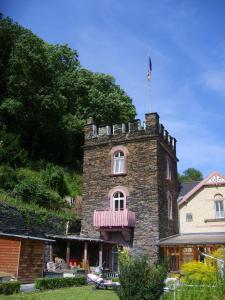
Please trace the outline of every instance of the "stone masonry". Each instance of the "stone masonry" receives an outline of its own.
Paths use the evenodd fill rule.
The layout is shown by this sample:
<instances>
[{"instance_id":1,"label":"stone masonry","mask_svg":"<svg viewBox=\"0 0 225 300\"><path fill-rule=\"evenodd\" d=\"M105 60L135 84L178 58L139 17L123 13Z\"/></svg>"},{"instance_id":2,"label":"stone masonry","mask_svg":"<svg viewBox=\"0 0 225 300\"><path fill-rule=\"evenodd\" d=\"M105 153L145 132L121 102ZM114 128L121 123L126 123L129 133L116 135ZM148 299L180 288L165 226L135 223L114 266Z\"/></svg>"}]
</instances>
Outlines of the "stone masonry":
<instances>
[{"instance_id":1,"label":"stone masonry","mask_svg":"<svg viewBox=\"0 0 225 300\"><path fill-rule=\"evenodd\" d=\"M176 146L176 140L172 138L159 122L159 117L157 113L151 113L145 115L145 126L142 127L139 120L120 126L112 126L97 127L91 118L85 128L84 163L84 175L83 198L81 218L81 234L90 237L102 237L101 228L95 228L93 225L93 215L95 210L100 211L110 211L110 205L109 192L113 187L122 186L128 189L129 195L126 200L126 208L135 213L136 222L133 230L130 235L130 246L134 254L147 254L152 261L159 257L159 249L157 245L159 239L178 233L178 214L176 201L178 193ZM122 146L127 149L126 170L126 174L113 175L111 171L111 161L110 150L116 146ZM168 213L168 192L172 195L173 220L169 220ZM168 160L170 161L171 175L171 179L167 179L167 166ZM108 240L113 239L113 235L107 235ZM123 230L123 228L117 228L118 232Z\"/></svg>"}]
</instances>

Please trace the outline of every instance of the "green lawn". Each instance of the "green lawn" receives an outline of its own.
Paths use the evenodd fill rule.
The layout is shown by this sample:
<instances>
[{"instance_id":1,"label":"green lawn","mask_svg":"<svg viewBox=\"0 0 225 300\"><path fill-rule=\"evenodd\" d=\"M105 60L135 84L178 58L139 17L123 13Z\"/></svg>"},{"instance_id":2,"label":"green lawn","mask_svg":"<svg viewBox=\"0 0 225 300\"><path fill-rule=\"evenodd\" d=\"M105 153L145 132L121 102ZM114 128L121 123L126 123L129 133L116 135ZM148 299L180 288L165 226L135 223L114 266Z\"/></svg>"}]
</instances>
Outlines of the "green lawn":
<instances>
[{"instance_id":1,"label":"green lawn","mask_svg":"<svg viewBox=\"0 0 225 300\"><path fill-rule=\"evenodd\" d=\"M61 300L118 300L118 298L114 291L110 290L97 290L92 286L85 286L85 287L63 288L64 289L52 290L44 291L42 292L24 293L15 294L10 296L6 296L0 295L0 299L3 300L18 300L22 299L27 300Z\"/></svg>"}]
</instances>

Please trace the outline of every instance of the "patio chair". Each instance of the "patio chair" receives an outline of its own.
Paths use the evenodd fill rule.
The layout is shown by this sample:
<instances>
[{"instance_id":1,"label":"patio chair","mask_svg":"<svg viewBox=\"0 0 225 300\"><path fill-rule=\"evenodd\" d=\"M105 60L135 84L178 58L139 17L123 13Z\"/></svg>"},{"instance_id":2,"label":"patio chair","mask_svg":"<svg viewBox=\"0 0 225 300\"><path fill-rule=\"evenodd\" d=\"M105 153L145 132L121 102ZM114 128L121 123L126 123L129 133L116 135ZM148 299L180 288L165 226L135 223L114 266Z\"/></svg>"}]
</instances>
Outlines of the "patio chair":
<instances>
[{"instance_id":1,"label":"patio chair","mask_svg":"<svg viewBox=\"0 0 225 300\"><path fill-rule=\"evenodd\" d=\"M53 262L47 262L47 271L55 271L56 267L55 268L55 263Z\"/></svg>"},{"instance_id":2,"label":"patio chair","mask_svg":"<svg viewBox=\"0 0 225 300\"><path fill-rule=\"evenodd\" d=\"M118 282L114 282L111 280L106 280L94 274L89 274L88 273L87 278L88 283L94 284L96 289L100 289L100 288L104 289L111 288L116 288L120 287L120 283Z\"/></svg>"}]
</instances>

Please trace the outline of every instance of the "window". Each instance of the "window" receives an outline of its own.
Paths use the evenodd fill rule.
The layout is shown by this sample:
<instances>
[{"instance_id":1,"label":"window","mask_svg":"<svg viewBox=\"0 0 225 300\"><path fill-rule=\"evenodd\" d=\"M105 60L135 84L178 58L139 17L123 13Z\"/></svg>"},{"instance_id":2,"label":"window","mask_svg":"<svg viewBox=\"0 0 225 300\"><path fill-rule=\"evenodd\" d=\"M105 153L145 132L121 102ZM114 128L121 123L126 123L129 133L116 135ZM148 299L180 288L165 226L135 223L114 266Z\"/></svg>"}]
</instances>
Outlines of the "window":
<instances>
[{"instance_id":1,"label":"window","mask_svg":"<svg viewBox=\"0 0 225 300\"><path fill-rule=\"evenodd\" d=\"M113 199L113 210L116 211L120 211L124 210L125 206L124 208L125 204L125 198L123 193L121 192L116 192L115 194L114 192Z\"/></svg>"},{"instance_id":2,"label":"window","mask_svg":"<svg viewBox=\"0 0 225 300\"><path fill-rule=\"evenodd\" d=\"M166 159L166 179L171 180L172 176L171 165L171 160L169 156L167 154Z\"/></svg>"},{"instance_id":3,"label":"window","mask_svg":"<svg viewBox=\"0 0 225 300\"><path fill-rule=\"evenodd\" d=\"M214 198L215 200L215 218L224 218L224 212L223 197L221 194L217 194L217 196L216 194Z\"/></svg>"},{"instance_id":4,"label":"window","mask_svg":"<svg viewBox=\"0 0 225 300\"><path fill-rule=\"evenodd\" d=\"M113 164L113 173L116 174L120 174L124 173L124 153L121 151L114 153Z\"/></svg>"},{"instance_id":5,"label":"window","mask_svg":"<svg viewBox=\"0 0 225 300\"><path fill-rule=\"evenodd\" d=\"M186 213L186 222L192 222L193 221L193 217L192 213Z\"/></svg>"},{"instance_id":6,"label":"window","mask_svg":"<svg viewBox=\"0 0 225 300\"><path fill-rule=\"evenodd\" d=\"M115 176L119 175L126 176L127 170L127 158L129 154L129 153L128 149L125 146L121 145L117 145L119 146L112 147L112 148L109 153L109 155L111 160L110 171L110 176Z\"/></svg>"},{"instance_id":7,"label":"window","mask_svg":"<svg viewBox=\"0 0 225 300\"><path fill-rule=\"evenodd\" d=\"M170 193L169 192L167 197L168 199L168 218L169 220L173 220L173 207L172 203L173 205L172 201L172 197Z\"/></svg>"}]
</instances>

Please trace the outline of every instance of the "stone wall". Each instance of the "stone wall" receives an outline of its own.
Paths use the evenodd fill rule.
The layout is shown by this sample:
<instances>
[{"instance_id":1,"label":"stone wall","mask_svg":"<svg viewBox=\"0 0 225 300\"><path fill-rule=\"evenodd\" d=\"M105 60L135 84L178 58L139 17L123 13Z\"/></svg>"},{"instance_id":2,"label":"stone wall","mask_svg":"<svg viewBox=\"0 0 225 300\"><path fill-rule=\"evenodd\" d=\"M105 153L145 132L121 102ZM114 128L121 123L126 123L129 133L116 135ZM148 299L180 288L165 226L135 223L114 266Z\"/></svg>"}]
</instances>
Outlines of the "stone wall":
<instances>
[{"instance_id":1,"label":"stone wall","mask_svg":"<svg viewBox=\"0 0 225 300\"><path fill-rule=\"evenodd\" d=\"M168 140L168 132L164 131L159 123L159 118L157 114L148 114L146 117L146 127L134 126L134 131L125 132L126 126L122 127L121 132L109 135L110 130L107 128L104 136L96 136L96 129L93 124L89 124L85 129L84 166L83 183L84 181L81 221L81 234L88 236L99 237L99 232L93 226L93 216L94 210L110 210L110 205L109 192L113 187L122 186L128 189L129 194L126 200L126 207L136 213L136 223L133 235L132 246L132 250L136 255L146 253L148 254L151 260L155 260L159 254L157 244L159 239L166 236L177 233L178 228L177 221L177 210L176 206L177 186L177 177L175 139L172 146L172 138ZM111 159L110 152L112 148L119 145L126 147L128 152L126 174L116 175L111 175ZM169 190L173 196L173 213L174 217L173 221L168 221L168 212L167 191ZM171 158L172 172L172 181L166 181L166 157L168 154ZM95 131L95 135L93 136L93 127ZM102 128L100 133L104 132Z\"/></svg>"},{"instance_id":2,"label":"stone wall","mask_svg":"<svg viewBox=\"0 0 225 300\"><path fill-rule=\"evenodd\" d=\"M59 217L55 216L50 216L42 214L33 210L19 210L16 206L10 205L4 202L0 201L0 231L10 233L33 234L37 235L46 233L61 234L65 234L65 220Z\"/></svg>"}]
</instances>

